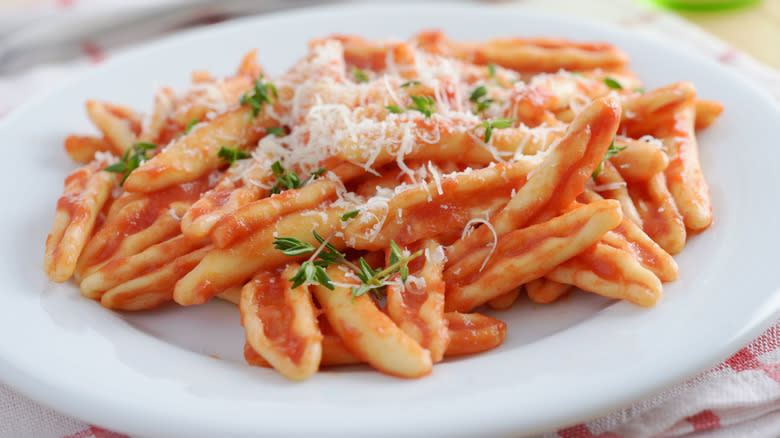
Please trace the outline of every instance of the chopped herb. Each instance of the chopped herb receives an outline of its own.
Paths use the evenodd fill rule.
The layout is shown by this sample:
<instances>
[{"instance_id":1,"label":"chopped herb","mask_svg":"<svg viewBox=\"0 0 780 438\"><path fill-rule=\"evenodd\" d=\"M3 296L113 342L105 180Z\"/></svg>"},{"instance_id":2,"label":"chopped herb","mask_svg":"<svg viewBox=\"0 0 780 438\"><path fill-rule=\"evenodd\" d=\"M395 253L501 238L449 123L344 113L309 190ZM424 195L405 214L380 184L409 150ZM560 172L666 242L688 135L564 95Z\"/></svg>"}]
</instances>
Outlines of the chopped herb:
<instances>
[{"instance_id":1,"label":"chopped herb","mask_svg":"<svg viewBox=\"0 0 780 438\"><path fill-rule=\"evenodd\" d=\"M246 151L237 147L232 148L228 147L222 146L218 153L218 157L224 162L230 164L230 167L234 165L236 161L249 158L252 156Z\"/></svg>"},{"instance_id":2,"label":"chopped herb","mask_svg":"<svg viewBox=\"0 0 780 438\"><path fill-rule=\"evenodd\" d=\"M403 113L404 110L397 106L393 105L388 105L384 107L391 113L398 114Z\"/></svg>"},{"instance_id":3,"label":"chopped herb","mask_svg":"<svg viewBox=\"0 0 780 438\"><path fill-rule=\"evenodd\" d=\"M321 168L311 173L307 180L301 181L297 173L285 170L280 161L275 161L271 166L272 172L278 181L271 189L271 194L277 194L284 190L295 189L302 187L327 171L325 168Z\"/></svg>"},{"instance_id":4,"label":"chopped herb","mask_svg":"<svg viewBox=\"0 0 780 438\"><path fill-rule=\"evenodd\" d=\"M623 89L622 85L617 81L615 79L608 77L607 77L603 79L603 82L611 89Z\"/></svg>"},{"instance_id":5,"label":"chopped herb","mask_svg":"<svg viewBox=\"0 0 780 438\"><path fill-rule=\"evenodd\" d=\"M152 143L142 142L137 142L125 151L122 158L119 162L113 164L106 167L102 170L113 173L124 173L119 185L122 186L132 171L136 169L145 161L149 159L145 153L149 150L155 149L157 145Z\"/></svg>"},{"instance_id":6,"label":"chopped herb","mask_svg":"<svg viewBox=\"0 0 780 438\"><path fill-rule=\"evenodd\" d=\"M634 91L641 94L645 93L645 88L641 87L637 87L633 89L635 90Z\"/></svg>"},{"instance_id":7,"label":"chopped herb","mask_svg":"<svg viewBox=\"0 0 780 438\"><path fill-rule=\"evenodd\" d=\"M266 133L270 135L273 135L277 137L281 137L287 134L284 128L280 126L275 126L277 127L271 127L266 129Z\"/></svg>"},{"instance_id":8,"label":"chopped herb","mask_svg":"<svg viewBox=\"0 0 780 438\"><path fill-rule=\"evenodd\" d=\"M360 213L360 209L356 209L347 212L340 216L341 221L347 221L354 218Z\"/></svg>"},{"instance_id":9,"label":"chopped herb","mask_svg":"<svg viewBox=\"0 0 780 438\"><path fill-rule=\"evenodd\" d=\"M423 254L420 250L406 258L394 241L390 242L391 252L387 266L383 269L373 269L362 256L356 264L346 259L345 255L329 242L333 235L323 239L317 232L313 231L314 238L321 244L316 248L310 244L291 237L277 237L274 241L274 247L289 256L296 256L311 254L308 260L304 261L299 269L289 280L293 288L306 284L319 284L333 291L334 287L324 268L334 265L344 265L350 268L361 281L359 286L351 288L353 297L358 297L369 292L376 298L380 299L387 280L397 272L404 283L409 277L408 263Z\"/></svg>"},{"instance_id":10,"label":"chopped herb","mask_svg":"<svg viewBox=\"0 0 780 438\"><path fill-rule=\"evenodd\" d=\"M184 134L188 134L192 128L194 126L198 123L198 119L197 118L193 118L187 125L185 128L184 133Z\"/></svg>"},{"instance_id":11,"label":"chopped herb","mask_svg":"<svg viewBox=\"0 0 780 438\"><path fill-rule=\"evenodd\" d=\"M476 88L472 92L469 98L469 100L476 103L477 102L483 97L487 95L487 88L484 86L480 86Z\"/></svg>"},{"instance_id":12,"label":"chopped herb","mask_svg":"<svg viewBox=\"0 0 780 438\"><path fill-rule=\"evenodd\" d=\"M487 70L490 77L494 79L496 78L496 64L495 64L491 62L487 66Z\"/></svg>"},{"instance_id":13,"label":"chopped herb","mask_svg":"<svg viewBox=\"0 0 780 438\"><path fill-rule=\"evenodd\" d=\"M263 76L262 73L259 78L254 79L254 88L248 91L241 96L240 101L240 105L249 105L252 109L253 116L257 116L265 103L273 104L278 97L277 90L273 83L269 82L265 83L262 82Z\"/></svg>"},{"instance_id":14,"label":"chopped herb","mask_svg":"<svg viewBox=\"0 0 780 438\"><path fill-rule=\"evenodd\" d=\"M477 109L476 113L479 114L490 106L495 100L491 98L484 98L487 94L487 88L484 86L479 86L472 92L469 98L471 101L477 104Z\"/></svg>"},{"instance_id":15,"label":"chopped herb","mask_svg":"<svg viewBox=\"0 0 780 438\"><path fill-rule=\"evenodd\" d=\"M399 86L402 88L407 88L413 86L415 86L420 84L422 83L418 80L412 80L403 83Z\"/></svg>"},{"instance_id":16,"label":"chopped herb","mask_svg":"<svg viewBox=\"0 0 780 438\"><path fill-rule=\"evenodd\" d=\"M426 118L429 118L435 110L435 101L432 97L428 96L421 95L419 96L410 96L414 103L412 105L408 105L406 109L410 109L418 111L424 114Z\"/></svg>"},{"instance_id":17,"label":"chopped herb","mask_svg":"<svg viewBox=\"0 0 780 438\"><path fill-rule=\"evenodd\" d=\"M483 121L481 124L477 125L485 128L484 140L485 144L489 142L492 136L492 129L503 129L511 127L511 125L517 120L513 118L509 119L505 118L500 118L496 119Z\"/></svg>"},{"instance_id":18,"label":"chopped herb","mask_svg":"<svg viewBox=\"0 0 780 438\"><path fill-rule=\"evenodd\" d=\"M364 83L369 81L369 78L364 71L356 67L352 67L352 72L356 82L360 83Z\"/></svg>"},{"instance_id":19,"label":"chopped herb","mask_svg":"<svg viewBox=\"0 0 780 438\"><path fill-rule=\"evenodd\" d=\"M594 182L600 173L601 173L603 164L606 160L626 149L629 146L617 147L615 145L615 140L614 137L608 149L605 154L594 171L592 175Z\"/></svg>"}]
</instances>

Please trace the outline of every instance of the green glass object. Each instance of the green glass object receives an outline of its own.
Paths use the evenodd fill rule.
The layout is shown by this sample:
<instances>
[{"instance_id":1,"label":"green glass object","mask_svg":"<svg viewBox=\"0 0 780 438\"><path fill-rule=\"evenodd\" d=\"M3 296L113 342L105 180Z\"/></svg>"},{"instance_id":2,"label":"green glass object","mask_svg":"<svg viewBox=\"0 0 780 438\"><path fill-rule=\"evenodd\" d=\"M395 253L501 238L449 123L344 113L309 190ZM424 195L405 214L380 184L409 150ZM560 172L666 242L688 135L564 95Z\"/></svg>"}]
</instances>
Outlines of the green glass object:
<instances>
[{"instance_id":1,"label":"green glass object","mask_svg":"<svg viewBox=\"0 0 780 438\"><path fill-rule=\"evenodd\" d=\"M743 7L755 4L762 0L651 0L651 2L663 7L682 10L709 11L731 9Z\"/></svg>"}]
</instances>

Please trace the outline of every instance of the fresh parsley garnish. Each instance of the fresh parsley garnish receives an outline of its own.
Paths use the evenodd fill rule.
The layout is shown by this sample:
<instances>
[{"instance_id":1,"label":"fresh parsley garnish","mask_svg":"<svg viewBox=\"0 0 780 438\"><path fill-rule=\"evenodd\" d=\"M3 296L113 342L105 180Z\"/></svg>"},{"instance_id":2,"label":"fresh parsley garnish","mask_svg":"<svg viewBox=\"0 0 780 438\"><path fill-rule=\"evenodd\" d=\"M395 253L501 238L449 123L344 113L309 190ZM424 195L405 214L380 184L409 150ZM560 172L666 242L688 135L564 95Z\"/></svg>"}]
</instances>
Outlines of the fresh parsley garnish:
<instances>
[{"instance_id":1,"label":"fresh parsley garnish","mask_svg":"<svg viewBox=\"0 0 780 438\"><path fill-rule=\"evenodd\" d=\"M277 137L281 137L287 134L284 128L280 126L275 126L277 127L271 127L266 129L266 133L270 135L273 135Z\"/></svg>"},{"instance_id":2,"label":"fresh parsley garnish","mask_svg":"<svg viewBox=\"0 0 780 438\"><path fill-rule=\"evenodd\" d=\"M476 114L480 113L489 107L494 101L494 99L485 97L487 94L487 88L484 86L480 86L473 90L469 98L469 100L477 104L477 109Z\"/></svg>"},{"instance_id":3,"label":"fresh parsley garnish","mask_svg":"<svg viewBox=\"0 0 780 438\"><path fill-rule=\"evenodd\" d=\"M360 210L359 209L355 209L347 212L341 215L340 218L343 221L347 221L351 219L356 217L360 212Z\"/></svg>"},{"instance_id":4,"label":"fresh parsley garnish","mask_svg":"<svg viewBox=\"0 0 780 438\"><path fill-rule=\"evenodd\" d=\"M149 159L146 155L147 151L155 149L157 145L152 143L142 142L137 142L127 149L123 155L122 159L118 162L105 167L103 170L112 173L124 173L119 185L122 186L132 171L136 169L145 161Z\"/></svg>"},{"instance_id":5,"label":"fresh parsley garnish","mask_svg":"<svg viewBox=\"0 0 780 438\"><path fill-rule=\"evenodd\" d=\"M246 92L240 97L240 105L249 105L252 109L253 116L257 116L265 103L273 104L278 97L278 93L274 84L270 82L262 83L263 75L261 74L259 78L254 79L254 88Z\"/></svg>"},{"instance_id":6,"label":"fresh parsley garnish","mask_svg":"<svg viewBox=\"0 0 780 438\"><path fill-rule=\"evenodd\" d=\"M352 67L352 72L356 82L360 83L364 83L369 81L369 78L364 71L356 67Z\"/></svg>"},{"instance_id":7,"label":"fresh parsley garnish","mask_svg":"<svg viewBox=\"0 0 780 438\"><path fill-rule=\"evenodd\" d=\"M428 96L421 95L419 96L410 96L414 104L407 106L407 109L415 110L420 112L425 115L426 118L429 118L435 110L435 101L432 97Z\"/></svg>"},{"instance_id":8,"label":"fresh parsley garnish","mask_svg":"<svg viewBox=\"0 0 780 438\"><path fill-rule=\"evenodd\" d=\"M615 140L614 137L608 149L605 154L594 171L592 175L594 182L600 173L601 173L603 164L606 160L626 149L629 146L617 147L615 145Z\"/></svg>"},{"instance_id":9,"label":"fresh parsley garnish","mask_svg":"<svg viewBox=\"0 0 780 438\"><path fill-rule=\"evenodd\" d=\"M617 81L615 79L608 77L604 77L603 82L611 89L617 89L622 90L623 88L621 84Z\"/></svg>"},{"instance_id":10,"label":"fresh parsley garnish","mask_svg":"<svg viewBox=\"0 0 780 438\"><path fill-rule=\"evenodd\" d=\"M296 172L286 170L282 165L280 161L275 161L271 166L272 172L278 181L271 189L271 194L277 194L284 190L295 189L299 188L311 181L322 175L328 169L321 168L311 173L309 177L306 180L302 181Z\"/></svg>"},{"instance_id":11,"label":"fresh parsley garnish","mask_svg":"<svg viewBox=\"0 0 780 438\"><path fill-rule=\"evenodd\" d=\"M503 129L511 127L516 120L515 118L499 118L497 119L487 120L478 125L485 128L484 138L484 142L487 143L491 140L492 134L493 129Z\"/></svg>"},{"instance_id":12,"label":"fresh parsley garnish","mask_svg":"<svg viewBox=\"0 0 780 438\"><path fill-rule=\"evenodd\" d=\"M344 265L350 268L361 281L359 286L351 288L353 297L358 297L369 292L379 300L385 287L385 282L394 274L399 273L401 279L404 283L409 277L408 263L423 254L419 251L404 258L401 250L394 241L390 242L391 252L387 266L382 269L373 269L362 256L356 264L346 259L345 255L329 242L333 235L323 239L316 231L312 231L315 239L321 244L317 247L292 237L277 237L274 241L274 247L289 256L312 255L302 263L299 269L289 280L293 288L306 284L319 284L331 290L335 288L324 268L334 265Z\"/></svg>"},{"instance_id":13,"label":"fresh parsley garnish","mask_svg":"<svg viewBox=\"0 0 780 438\"><path fill-rule=\"evenodd\" d=\"M384 107L390 112L395 114L399 114L404 112L405 111L401 108L397 106L393 105L388 105Z\"/></svg>"},{"instance_id":14,"label":"fresh parsley garnish","mask_svg":"<svg viewBox=\"0 0 780 438\"><path fill-rule=\"evenodd\" d=\"M222 146L218 153L218 157L224 162L229 164L230 166L234 165L236 161L249 158L251 157L251 154L244 150L237 147L230 147Z\"/></svg>"},{"instance_id":15,"label":"fresh parsley garnish","mask_svg":"<svg viewBox=\"0 0 780 438\"><path fill-rule=\"evenodd\" d=\"M422 83L418 80L412 80L403 83L399 86L402 88L407 88L413 86L415 86L420 84Z\"/></svg>"}]
</instances>

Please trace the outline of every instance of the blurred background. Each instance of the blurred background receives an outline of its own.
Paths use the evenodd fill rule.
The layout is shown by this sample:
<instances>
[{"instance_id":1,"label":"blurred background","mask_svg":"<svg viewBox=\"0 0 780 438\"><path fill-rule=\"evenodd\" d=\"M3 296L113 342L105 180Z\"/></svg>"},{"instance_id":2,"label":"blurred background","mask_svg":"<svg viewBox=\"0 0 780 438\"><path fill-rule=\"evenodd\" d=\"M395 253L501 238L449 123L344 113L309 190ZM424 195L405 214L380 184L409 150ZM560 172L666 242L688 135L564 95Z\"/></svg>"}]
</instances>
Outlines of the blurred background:
<instances>
[{"instance_id":1,"label":"blurred background","mask_svg":"<svg viewBox=\"0 0 780 438\"><path fill-rule=\"evenodd\" d=\"M332 2L312 0L53 0L0 0L0 76L21 72L38 64L66 62L85 55L95 57L129 45L133 45L181 29L206 25L254 14L318 5ZM614 16L617 11L645 9L649 14L656 12L674 15L735 47L774 69L780 69L780 0L626 0L582 1L572 0L516 1L484 1L491 4L515 4L594 19Z\"/></svg>"}]
</instances>

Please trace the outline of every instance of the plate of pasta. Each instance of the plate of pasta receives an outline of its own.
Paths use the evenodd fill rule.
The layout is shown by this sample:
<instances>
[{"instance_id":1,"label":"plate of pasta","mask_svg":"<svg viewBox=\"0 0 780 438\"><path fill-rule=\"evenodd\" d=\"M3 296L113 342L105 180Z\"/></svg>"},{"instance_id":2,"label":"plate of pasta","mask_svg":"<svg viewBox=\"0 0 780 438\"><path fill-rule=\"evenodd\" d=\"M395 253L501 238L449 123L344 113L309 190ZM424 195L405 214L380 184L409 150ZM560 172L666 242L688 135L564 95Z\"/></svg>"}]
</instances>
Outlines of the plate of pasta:
<instances>
[{"instance_id":1,"label":"plate of pasta","mask_svg":"<svg viewBox=\"0 0 780 438\"><path fill-rule=\"evenodd\" d=\"M780 203L776 164L780 156L767 131L780 123L778 109L755 87L704 58L624 31L519 9L420 5L329 7L251 18L179 35L125 53L7 117L0 125L1 138L24 151L24 159L4 160L3 177L11 212L4 220L3 306L0 310L0 368L5 382L57 409L110 429L145 436L464 436L521 435L567 426L647 396L709 367L760 332L780 311L780 277L772 263L779 234L774 222Z\"/></svg>"}]
</instances>

